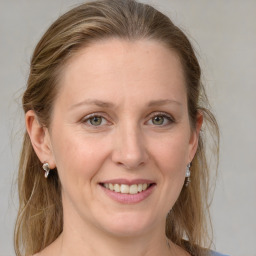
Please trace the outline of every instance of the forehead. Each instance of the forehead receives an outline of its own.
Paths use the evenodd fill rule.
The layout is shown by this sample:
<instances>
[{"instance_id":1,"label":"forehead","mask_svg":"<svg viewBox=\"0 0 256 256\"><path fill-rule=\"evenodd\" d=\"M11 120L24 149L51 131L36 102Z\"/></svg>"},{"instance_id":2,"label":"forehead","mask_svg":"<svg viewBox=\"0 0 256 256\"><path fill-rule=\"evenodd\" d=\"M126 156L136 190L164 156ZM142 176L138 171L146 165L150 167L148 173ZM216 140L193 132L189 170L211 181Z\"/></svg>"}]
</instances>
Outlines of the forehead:
<instances>
[{"instance_id":1,"label":"forehead","mask_svg":"<svg viewBox=\"0 0 256 256\"><path fill-rule=\"evenodd\" d=\"M123 101L125 96L138 96L139 93L145 98L154 96L165 97L169 96L174 97L182 97L186 94L185 87L185 81L181 63L177 54L161 43L153 40L142 40L132 41L117 39L114 38L96 42L87 47L80 49L66 64L62 71L60 85L60 94L69 94L69 100L78 100L96 93L98 97L105 97L107 93L115 99L118 97Z\"/></svg>"}]
</instances>

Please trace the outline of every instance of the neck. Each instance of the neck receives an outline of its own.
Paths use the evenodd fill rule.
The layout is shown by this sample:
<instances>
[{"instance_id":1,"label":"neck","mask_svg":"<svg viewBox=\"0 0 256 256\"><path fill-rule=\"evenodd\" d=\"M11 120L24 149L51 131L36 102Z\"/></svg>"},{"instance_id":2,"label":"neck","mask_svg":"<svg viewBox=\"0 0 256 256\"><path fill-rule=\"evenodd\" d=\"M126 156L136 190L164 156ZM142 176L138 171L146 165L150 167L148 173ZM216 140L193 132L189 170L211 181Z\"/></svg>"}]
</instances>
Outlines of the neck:
<instances>
[{"instance_id":1,"label":"neck","mask_svg":"<svg viewBox=\"0 0 256 256\"><path fill-rule=\"evenodd\" d=\"M70 255L89 256L101 255L110 256L151 256L160 255L162 256L181 255L174 252L177 248L170 241L168 245L165 235L165 224L163 223L161 228L159 227L153 230L149 230L143 234L124 236L122 237L104 232L96 227L93 227L83 222L77 223L67 221L69 220L64 220L64 228L62 233L54 243L52 252L57 256L66 256Z\"/></svg>"},{"instance_id":2,"label":"neck","mask_svg":"<svg viewBox=\"0 0 256 256\"><path fill-rule=\"evenodd\" d=\"M103 237L99 237L95 240L88 237L88 240L84 241L78 241L70 240L64 233L60 238L61 242L60 255L64 256L69 255L93 256L97 255L114 256L132 256L149 256L162 255L164 256L171 255L168 247L166 244L165 240L160 244L150 239L140 238L121 238L116 239L106 236L105 239ZM69 242L66 240L69 239Z\"/></svg>"},{"instance_id":3,"label":"neck","mask_svg":"<svg viewBox=\"0 0 256 256\"><path fill-rule=\"evenodd\" d=\"M166 241L165 235L159 235L156 231L154 234L150 233L146 235L128 237L119 237L107 234L99 234L99 232L91 232L93 231L83 233L83 234L67 232L66 233L65 228L59 239L60 243L59 242L60 255L64 256L69 255L93 256L97 255L114 256L132 256L150 256L161 255L165 256L170 255L170 249Z\"/></svg>"},{"instance_id":4,"label":"neck","mask_svg":"<svg viewBox=\"0 0 256 256\"><path fill-rule=\"evenodd\" d=\"M87 256L96 256L100 255L109 256L153 256L157 255L166 256L178 256L188 255L185 251L170 241L168 244L165 234L165 222L163 219L162 223L156 223L149 229L136 233L132 232L124 235L114 234L95 226L93 221L86 221L79 215L77 211L71 211L65 212L64 210L64 222L63 231L57 240L49 246L42 255L68 256L72 255Z\"/></svg>"}]
</instances>

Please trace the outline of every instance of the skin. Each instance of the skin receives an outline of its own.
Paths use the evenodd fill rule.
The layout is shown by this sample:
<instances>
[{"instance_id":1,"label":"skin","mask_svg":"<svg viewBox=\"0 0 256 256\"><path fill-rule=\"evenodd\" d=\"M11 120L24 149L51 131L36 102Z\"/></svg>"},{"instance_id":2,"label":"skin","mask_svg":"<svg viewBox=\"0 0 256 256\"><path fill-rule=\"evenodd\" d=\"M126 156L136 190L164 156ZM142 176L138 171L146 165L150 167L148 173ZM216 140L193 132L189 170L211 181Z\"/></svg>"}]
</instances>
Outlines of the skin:
<instances>
[{"instance_id":1,"label":"skin","mask_svg":"<svg viewBox=\"0 0 256 256\"><path fill-rule=\"evenodd\" d=\"M165 235L165 218L177 199L184 184L186 167L192 161L197 148L199 131L202 124L202 116L198 116L196 129L192 130L189 121L184 74L178 55L158 42L150 40L128 41L117 39L109 39L94 44L79 51L65 66L60 83L60 90L54 105L50 128L43 128L38 122L33 111L28 111L26 115L26 125L34 148L41 162L48 162L51 168L57 167L62 186L62 193L64 217L64 230L58 239L37 255L43 256L52 255L115 255L151 256L160 255L190 255L170 241L170 247L167 246ZM137 179L149 179L155 184L150 195L139 203L121 203L114 200L107 195L99 184L104 181L119 178L130 180ZM96 112L98 117L97 122L101 124L96 127L88 115ZM110 103L114 106L94 104L96 100ZM154 100L159 102L151 105Z\"/></svg>"}]
</instances>

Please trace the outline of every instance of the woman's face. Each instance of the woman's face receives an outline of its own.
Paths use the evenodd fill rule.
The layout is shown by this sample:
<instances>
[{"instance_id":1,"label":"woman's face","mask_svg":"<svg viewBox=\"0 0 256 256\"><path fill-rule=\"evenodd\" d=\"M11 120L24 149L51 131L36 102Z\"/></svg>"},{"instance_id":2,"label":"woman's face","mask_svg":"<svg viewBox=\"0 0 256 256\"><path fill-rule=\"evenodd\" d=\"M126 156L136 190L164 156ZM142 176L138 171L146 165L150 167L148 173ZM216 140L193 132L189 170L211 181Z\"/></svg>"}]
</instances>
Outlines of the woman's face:
<instances>
[{"instance_id":1,"label":"woman's face","mask_svg":"<svg viewBox=\"0 0 256 256\"><path fill-rule=\"evenodd\" d=\"M67 225L78 228L89 228L119 236L136 235L164 228L166 215L173 206L179 195L184 183L186 167L193 157L197 146L197 132L191 132L189 120L184 76L178 56L157 41L142 40L131 42L118 39L108 39L81 50L68 62L63 71L60 83L60 91L54 105L51 127L49 133L51 154L49 158L56 164L61 182L64 214L64 229Z\"/></svg>"}]
</instances>

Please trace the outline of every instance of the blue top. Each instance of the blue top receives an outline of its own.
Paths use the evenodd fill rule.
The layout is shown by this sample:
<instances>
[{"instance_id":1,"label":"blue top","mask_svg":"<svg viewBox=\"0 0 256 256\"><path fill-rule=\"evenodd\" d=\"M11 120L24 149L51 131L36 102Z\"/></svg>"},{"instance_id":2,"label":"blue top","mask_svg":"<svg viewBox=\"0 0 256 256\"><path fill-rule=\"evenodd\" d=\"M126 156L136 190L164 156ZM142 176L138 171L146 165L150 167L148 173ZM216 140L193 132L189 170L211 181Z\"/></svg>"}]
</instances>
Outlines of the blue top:
<instances>
[{"instance_id":1,"label":"blue top","mask_svg":"<svg viewBox=\"0 0 256 256\"><path fill-rule=\"evenodd\" d=\"M225 255L214 251L213 250L211 256L227 256L229 255Z\"/></svg>"}]
</instances>

